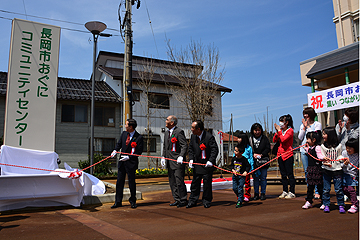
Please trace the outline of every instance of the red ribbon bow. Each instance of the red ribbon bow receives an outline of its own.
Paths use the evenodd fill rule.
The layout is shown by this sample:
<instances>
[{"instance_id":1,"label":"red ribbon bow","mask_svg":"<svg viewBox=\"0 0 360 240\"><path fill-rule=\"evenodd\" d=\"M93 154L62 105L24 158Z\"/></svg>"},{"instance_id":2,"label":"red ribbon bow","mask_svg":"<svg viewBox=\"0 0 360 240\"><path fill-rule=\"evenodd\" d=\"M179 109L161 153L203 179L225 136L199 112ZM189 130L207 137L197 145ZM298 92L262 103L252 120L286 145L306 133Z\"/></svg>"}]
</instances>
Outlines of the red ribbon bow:
<instances>
[{"instance_id":1,"label":"red ribbon bow","mask_svg":"<svg viewBox=\"0 0 360 240\"><path fill-rule=\"evenodd\" d=\"M136 142L132 142L131 145L132 148L135 148L137 146Z\"/></svg>"},{"instance_id":2,"label":"red ribbon bow","mask_svg":"<svg viewBox=\"0 0 360 240\"><path fill-rule=\"evenodd\" d=\"M178 141L174 136L171 140L172 143L176 143Z\"/></svg>"},{"instance_id":3,"label":"red ribbon bow","mask_svg":"<svg viewBox=\"0 0 360 240\"><path fill-rule=\"evenodd\" d=\"M206 146L202 143L200 146L200 148L201 150L205 150L206 148Z\"/></svg>"},{"instance_id":4,"label":"red ribbon bow","mask_svg":"<svg viewBox=\"0 0 360 240\"><path fill-rule=\"evenodd\" d=\"M69 176L67 177L71 179L76 179L80 177L82 174L82 172L77 171L75 172L71 172Z\"/></svg>"}]
</instances>

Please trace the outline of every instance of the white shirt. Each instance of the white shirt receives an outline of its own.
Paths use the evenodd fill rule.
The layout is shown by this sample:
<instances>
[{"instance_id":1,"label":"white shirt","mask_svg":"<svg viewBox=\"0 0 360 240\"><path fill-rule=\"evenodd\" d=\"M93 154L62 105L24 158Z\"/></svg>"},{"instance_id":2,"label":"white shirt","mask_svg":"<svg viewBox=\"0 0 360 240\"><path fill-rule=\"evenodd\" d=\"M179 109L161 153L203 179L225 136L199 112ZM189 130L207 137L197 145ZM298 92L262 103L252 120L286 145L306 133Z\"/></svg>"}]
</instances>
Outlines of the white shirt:
<instances>
[{"instance_id":1,"label":"white shirt","mask_svg":"<svg viewBox=\"0 0 360 240\"><path fill-rule=\"evenodd\" d=\"M202 136L204 132L203 130L202 133L198 136L201 142L201 140Z\"/></svg>"},{"instance_id":2,"label":"white shirt","mask_svg":"<svg viewBox=\"0 0 360 240\"><path fill-rule=\"evenodd\" d=\"M135 132L135 129L133 132L129 133L130 138L130 142L133 137Z\"/></svg>"},{"instance_id":3,"label":"white shirt","mask_svg":"<svg viewBox=\"0 0 360 240\"><path fill-rule=\"evenodd\" d=\"M174 128L169 129L170 137L172 134L172 133L174 130L176 126L172 127Z\"/></svg>"}]
</instances>

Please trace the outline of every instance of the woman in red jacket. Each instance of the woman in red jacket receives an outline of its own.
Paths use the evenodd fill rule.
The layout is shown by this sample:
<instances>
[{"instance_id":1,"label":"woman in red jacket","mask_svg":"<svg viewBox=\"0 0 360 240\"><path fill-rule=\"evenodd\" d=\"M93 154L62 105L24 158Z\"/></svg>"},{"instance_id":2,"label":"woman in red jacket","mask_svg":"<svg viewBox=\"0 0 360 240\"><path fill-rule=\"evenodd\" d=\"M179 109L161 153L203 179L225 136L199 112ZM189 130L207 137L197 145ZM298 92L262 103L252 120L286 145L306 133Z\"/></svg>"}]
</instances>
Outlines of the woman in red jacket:
<instances>
[{"instance_id":1,"label":"woman in red jacket","mask_svg":"<svg viewBox=\"0 0 360 240\"><path fill-rule=\"evenodd\" d=\"M283 188L283 193L278 197L288 199L295 198L295 180L293 172L293 168L294 160L292 149L294 132L293 128L293 120L290 114L279 117L279 126L275 122L274 126L277 132L275 134L273 138L274 143L278 141L280 142L277 153L280 172L281 173ZM288 193L288 179L290 186L290 190Z\"/></svg>"}]
</instances>

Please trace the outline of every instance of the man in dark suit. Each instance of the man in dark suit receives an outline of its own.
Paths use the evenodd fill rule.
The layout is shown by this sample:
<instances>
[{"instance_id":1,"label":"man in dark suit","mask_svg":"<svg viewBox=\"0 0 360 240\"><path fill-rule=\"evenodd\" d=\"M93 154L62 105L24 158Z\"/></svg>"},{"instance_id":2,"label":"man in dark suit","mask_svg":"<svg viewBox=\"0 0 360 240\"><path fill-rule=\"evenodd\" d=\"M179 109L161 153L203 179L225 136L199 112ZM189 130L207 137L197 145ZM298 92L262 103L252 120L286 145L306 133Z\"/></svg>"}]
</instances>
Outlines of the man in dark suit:
<instances>
[{"instance_id":1,"label":"man in dark suit","mask_svg":"<svg viewBox=\"0 0 360 240\"><path fill-rule=\"evenodd\" d=\"M218 153L218 147L214 137L211 133L204 131L204 125L202 121L198 120L193 122L191 127L192 133L189 146L189 167L193 168L193 163L206 164L204 165L195 165L194 170L193 179L191 185L191 193L188 204L186 207L189 208L196 206L197 200L199 199L201 188L201 181L203 178L203 190L202 201L205 208L209 208L211 206L212 196L212 176L214 167L212 166L216 164L216 160Z\"/></svg>"},{"instance_id":2,"label":"man in dark suit","mask_svg":"<svg viewBox=\"0 0 360 240\"><path fill-rule=\"evenodd\" d=\"M184 131L177 127L177 120L176 116L171 115L166 118L166 127L169 129L164 134L163 153L161 161L161 165L168 167L168 172L169 182L173 197L175 202L170 204L170 206L174 206L181 207L186 206L187 202L187 192L186 187L184 182L185 168L185 164L183 164L183 160L186 156L187 148L187 143ZM177 160L176 162L169 160L166 163L165 158Z\"/></svg>"},{"instance_id":3,"label":"man in dark suit","mask_svg":"<svg viewBox=\"0 0 360 240\"><path fill-rule=\"evenodd\" d=\"M129 155L122 155L119 161L118 166L118 173L116 186L116 190L115 203L111 208L122 207L123 192L126 174L128 175L128 180L131 197L129 199L132 208L136 208L136 192L135 173L138 166L138 157ZM132 154L141 155L143 148L143 138L135 129L137 126L137 122L133 119L127 119L125 126L126 131L123 132L114 150L111 155L113 158L116 154L121 148L121 152L126 153Z\"/></svg>"}]
</instances>

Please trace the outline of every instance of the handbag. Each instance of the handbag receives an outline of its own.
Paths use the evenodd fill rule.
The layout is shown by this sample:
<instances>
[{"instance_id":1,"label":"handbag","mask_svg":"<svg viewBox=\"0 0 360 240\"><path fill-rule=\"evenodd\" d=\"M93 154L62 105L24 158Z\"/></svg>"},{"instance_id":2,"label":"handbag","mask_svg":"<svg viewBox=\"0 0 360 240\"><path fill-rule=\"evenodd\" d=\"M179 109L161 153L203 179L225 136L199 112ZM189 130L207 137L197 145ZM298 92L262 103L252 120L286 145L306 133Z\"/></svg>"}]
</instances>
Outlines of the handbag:
<instances>
[{"instance_id":1,"label":"handbag","mask_svg":"<svg viewBox=\"0 0 360 240\"><path fill-rule=\"evenodd\" d=\"M263 157L260 159L256 159L255 164L256 168L257 168L265 164L270 161L269 157Z\"/></svg>"}]
</instances>

